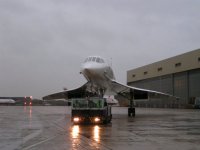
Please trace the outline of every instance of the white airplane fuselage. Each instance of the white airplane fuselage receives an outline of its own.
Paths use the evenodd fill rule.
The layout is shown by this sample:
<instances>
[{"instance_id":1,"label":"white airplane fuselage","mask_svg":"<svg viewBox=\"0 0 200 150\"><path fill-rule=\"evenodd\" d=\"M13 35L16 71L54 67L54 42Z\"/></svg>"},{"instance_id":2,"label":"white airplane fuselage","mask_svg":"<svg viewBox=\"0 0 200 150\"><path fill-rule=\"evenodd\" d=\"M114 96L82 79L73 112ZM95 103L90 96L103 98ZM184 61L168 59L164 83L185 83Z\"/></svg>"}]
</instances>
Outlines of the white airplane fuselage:
<instances>
[{"instance_id":1,"label":"white airplane fuselage","mask_svg":"<svg viewBox=\"0 0 200 150\"><path fill-rule=\"evenodd\" d=\"M80 73L82 74L91 85L91 86L88 90L92 92L98 92L100 93L98 94L103 94L103 97L107 99L107 103L111 105L115 105L119 103L118 102L114 97L115 93L112 92L111 87L111 80L115 80L115 77L112 69L102 58L98 57L90 57L86 59L86 60L82 65ZM96 61L97 59L101 60L103 61ZM101 93L98 91L103 91L103 93ZM90 58L92 59L89 59Z\"/></svg>"},{"instance_id":2,"label":"white airplane fuselage","mask_svg":"<svg viewBox=\"0 0 200 150\"><path fill-rule=\"evenodd\" d=\"M82 64L81 73L82 74L83 74L87 81L89 81L94 88L97 87L105 90L109 90L109 81L113 79L115 79L112 68L106 63L104 61L100 63L94 60L99 59L103 59L99 57L90 57L86 59L88 59L91 58L91 61L86 61ZM92 61L93 58L94 61Z\"/></svg>"}]
</instances>

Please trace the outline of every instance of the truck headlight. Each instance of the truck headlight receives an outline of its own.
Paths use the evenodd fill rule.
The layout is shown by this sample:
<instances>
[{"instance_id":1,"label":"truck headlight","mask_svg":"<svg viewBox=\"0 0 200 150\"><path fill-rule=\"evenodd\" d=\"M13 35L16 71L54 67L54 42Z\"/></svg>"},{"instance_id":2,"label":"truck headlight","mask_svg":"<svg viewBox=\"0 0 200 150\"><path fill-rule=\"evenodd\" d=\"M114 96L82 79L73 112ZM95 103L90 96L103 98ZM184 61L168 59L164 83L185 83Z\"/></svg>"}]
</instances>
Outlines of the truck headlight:
<instances>
[{"instance_id":1,"label":"truck headlight","mask_svg":"<svg viewBox=\"0 0 200 150\"><path fill-rule=\"evenodd\" d=\"M74 118L73 119L74 122L79 122L80 120L80 118L76 117Z\"/></svg>"},{"instance_id":2,"label":"truck headlight","mask_svg":"<svg viewBox=\"0 0 200 150\"><path fill-rule=\"evenodd\" d=\"M95 122L99 122L100 120L100 118L99 117L95 117L94 120Z\"/></svg>"}]
</instances>

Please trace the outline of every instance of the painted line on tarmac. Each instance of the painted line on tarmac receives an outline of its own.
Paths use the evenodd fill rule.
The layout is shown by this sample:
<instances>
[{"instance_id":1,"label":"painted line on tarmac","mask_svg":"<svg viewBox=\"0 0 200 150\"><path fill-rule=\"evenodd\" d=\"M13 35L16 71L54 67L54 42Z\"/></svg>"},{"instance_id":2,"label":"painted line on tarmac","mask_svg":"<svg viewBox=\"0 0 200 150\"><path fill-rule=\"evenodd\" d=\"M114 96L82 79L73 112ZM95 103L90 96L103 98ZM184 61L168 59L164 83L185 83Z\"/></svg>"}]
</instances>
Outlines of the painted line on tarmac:
<instances>
[{"instance_id":1,"label":"painted line on tarmac","mask_svg":"<svg viewBox=\"0 0 200 150\"><path fill-rule=\"evenodd\" d=\"M24 148L21 150L27 150L39 145L53 139L57 137L58 135L51 137L39 142Z\"/></svg>"},{"instance_id":2,"label":"painted line on tarmac","mask_svg":"<svg viewBox=\"0 0 200 150\"><path fill-rule=\"evenodd\" d=\"M39 130L38 130L30 134L23 138L23 143L25 143L30 140L34 138L43 132L42 131L41 129Z\"/></svg>"}]
</instances>

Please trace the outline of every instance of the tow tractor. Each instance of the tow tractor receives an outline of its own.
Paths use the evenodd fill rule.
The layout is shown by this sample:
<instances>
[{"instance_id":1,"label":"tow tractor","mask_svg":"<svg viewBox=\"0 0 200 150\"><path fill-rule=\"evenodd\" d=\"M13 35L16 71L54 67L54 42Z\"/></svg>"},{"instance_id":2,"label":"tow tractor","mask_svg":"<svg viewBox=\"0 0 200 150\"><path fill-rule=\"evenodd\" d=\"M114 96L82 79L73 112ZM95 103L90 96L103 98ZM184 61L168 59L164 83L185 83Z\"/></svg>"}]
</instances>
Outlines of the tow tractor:
<instances>
[{"instance_id":1,"label":"tow tractor","mask_svg":"<svg viewBox=\"0 0 200 150\"><path fill-rule=\"evenodd\" d=\"M75 99L72 100L71 121L75 124L105 124L111 122L112 117L111 110L111 106L107 104L106 99L102 98L94 97L87 98L89 97L85 98Z\"/></svg>"}]
</instances>

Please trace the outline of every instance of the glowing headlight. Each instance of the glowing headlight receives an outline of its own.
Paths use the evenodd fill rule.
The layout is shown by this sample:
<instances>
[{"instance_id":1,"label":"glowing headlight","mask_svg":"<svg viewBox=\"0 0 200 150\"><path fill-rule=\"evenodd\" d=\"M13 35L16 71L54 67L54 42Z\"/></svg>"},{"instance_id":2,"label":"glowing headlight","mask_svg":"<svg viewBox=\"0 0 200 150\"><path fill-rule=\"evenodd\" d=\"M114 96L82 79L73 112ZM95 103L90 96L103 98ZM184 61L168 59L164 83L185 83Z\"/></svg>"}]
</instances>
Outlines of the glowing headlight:
<instances>
[{"instance_id":1,"label":"glowing headlight","mask_svg":"<svg viewBox=\"0 0 200 150\"><path fill-rule=\"evenodd\" d=\"M73 119L74 122L79 122L81 120L77 117L76 117L74 118Z\"/></svg>"},{"instance_id":2,"label":"glowing headlight","mask_svg":"<svg viewBox=\"0 0 200 150\"><path fill-rule=\"evenodd\" d=\"M97 117L93 120L96 122L99 122L100 120L101 119Z\"/></svg>"}]
</instances>

